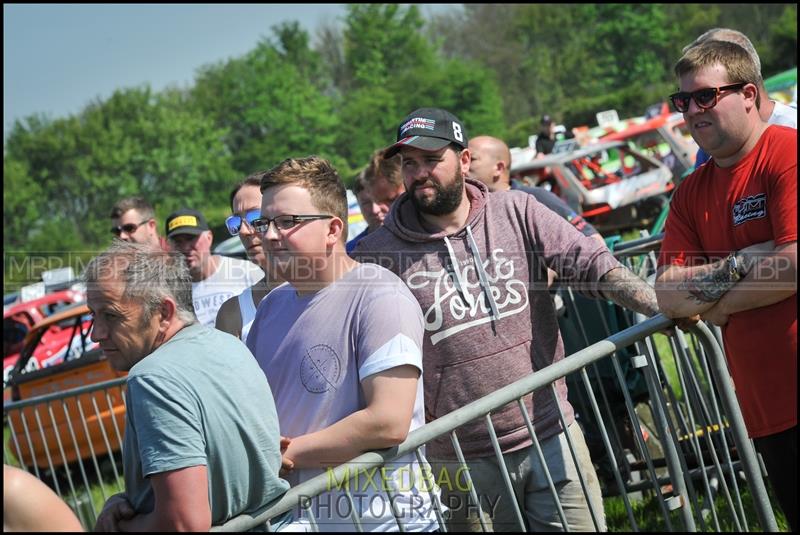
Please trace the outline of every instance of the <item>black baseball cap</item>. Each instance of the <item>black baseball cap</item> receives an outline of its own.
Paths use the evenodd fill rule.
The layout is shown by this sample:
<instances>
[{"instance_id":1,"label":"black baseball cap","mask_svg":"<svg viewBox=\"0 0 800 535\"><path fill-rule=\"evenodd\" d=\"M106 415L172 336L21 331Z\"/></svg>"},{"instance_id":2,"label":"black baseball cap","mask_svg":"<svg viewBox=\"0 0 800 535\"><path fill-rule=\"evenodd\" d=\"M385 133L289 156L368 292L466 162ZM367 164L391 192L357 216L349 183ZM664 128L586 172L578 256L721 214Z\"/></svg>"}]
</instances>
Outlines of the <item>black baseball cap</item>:
<instances>
[{"instance_id":1,"label":"black baseball cap","mask_svg":"<svg viewBox=\"0 0 800 535\"><path fill-rule=\"evenodd\" d=\"M453 142L464 149L468 147L468 137L462 122L448 111L437 108L420 108L405 117L400 124L397 131L397 142L385 150L384 158L391 158L404 146L410 146L428 151L436 151Z\"/></svg>"},{"instance_id":2,"label":"black baseball cap","mask_svg":"<svg viewBox=\"0 0 800 535\"><path fill-rule=\"evenodd\" d=\"M185 208L176 211L168 216L165 223L166 229L166 234L168 238L182 234L198 235L209 229L208 223L200 211Z\"/></svg>"},{"instance_id":3,"label":"black baseball cap","mask_svg":"<svg viewBox=\"0 0 800 535\"><path fill-rule=\"evenodd\" d=\"M541 124L544 125L548 125L552 123L553 122L551 117L548 115L546 114L542 116L541 120Z\"/></svg>"}]
</instances>

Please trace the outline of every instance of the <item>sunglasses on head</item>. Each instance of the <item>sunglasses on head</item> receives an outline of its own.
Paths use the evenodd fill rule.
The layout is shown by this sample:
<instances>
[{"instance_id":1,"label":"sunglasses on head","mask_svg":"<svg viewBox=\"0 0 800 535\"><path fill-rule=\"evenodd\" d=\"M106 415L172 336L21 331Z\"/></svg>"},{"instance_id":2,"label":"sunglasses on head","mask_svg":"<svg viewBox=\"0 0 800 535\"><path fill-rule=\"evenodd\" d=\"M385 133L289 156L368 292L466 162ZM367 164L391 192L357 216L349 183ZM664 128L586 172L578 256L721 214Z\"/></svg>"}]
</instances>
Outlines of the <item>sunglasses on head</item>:
<instances>
[{"instance_id":1,"label":"sunglasses on head","mask_svg":"<svg viewBox=\"0 0 800 535\"><path fill-rule=\"evenodd\" d=\"M110 229L112 234L116 236L120 236L124 232L128 234L134 233L138 228L140 226L150 221L152 219L148 219L136 224L130 223L119 226L115 226Z\"/></svg>"},{"instance_id":2,"label":"sunglasses on head","mask_svg":"<svg viewBox=\"0 0 800 535\"><path fill-rule=\"evenodd\" d=\"M246 212L244 217L235 214L226 218L225 222L228 232L233 236L238 235L241 229L242 222L246 222L252 229L255 221L261 217L260 209L255 209Z\"/></svg>"},{"instance_id":3,"label":"sunglasses on head","mask_svg":"<svg viewBox=\"0 0 800 535\"><path fill-rule=\"evenodd\" d=\"M273 221L278 230L287 230L291 229L298 224L305 221L310 221L324 219L330 219L335 216L318 214L312 215L296 215L287 214L277 216L273 218L263 217L253 222L253 227L258 233L266 234Z\"/></svg>"},{"instance_id":4,"label":"sunglasses on head","mask_svg":"<svg viewBox=\"0 0 800 535\"><path fill-rule=\"evenodd\" d=\"M690 104L692 98L700 109L710 109L717 105L721 92L728 90L740 90L748 83L739 83L719 87L713 87L701 89L691 92L678 92L671 94L669 98L678 112L685 113L688 111Z\"/></svg>"}]
</instances>

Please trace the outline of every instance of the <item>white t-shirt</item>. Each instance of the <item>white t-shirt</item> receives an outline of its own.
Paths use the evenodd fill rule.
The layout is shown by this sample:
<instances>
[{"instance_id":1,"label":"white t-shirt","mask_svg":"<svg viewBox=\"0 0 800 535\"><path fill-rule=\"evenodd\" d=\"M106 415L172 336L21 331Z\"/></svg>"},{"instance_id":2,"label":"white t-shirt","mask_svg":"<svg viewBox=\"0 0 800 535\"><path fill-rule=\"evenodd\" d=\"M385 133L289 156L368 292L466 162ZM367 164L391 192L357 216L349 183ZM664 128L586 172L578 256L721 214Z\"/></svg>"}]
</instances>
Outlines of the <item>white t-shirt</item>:
<instances>
[{"instance_id":1,"label":"white t-shirt","mask_svg":"<svg viewBox=\"0 0 800 535\"><path fill-rule=\"evenodd\" d=\"M775 106L768 122L770 124L786 126L797 129L797 112L796 108L789 106L778 101L775 101Z\"/></svg>"},{"instance_id":2,"label":"white t-shirt","mask_svg":"<svg viewBox=\"0 0 800 535\"><path fill-rule=\"evenodd\" d=\"M269 293L259 306L246 343L268 378L274 396L282 435L296 437L326 428L366 406L361 383L366 377L403 365L414 365L420 372L410 431L424 425L424 406L422 376L423 317L419 304L402 281L388 270L373 264L361 264L329 286L311 295L299 297L292 286L285 283ZM384 487L397 491L393 501L398 506L400 518L406 531L432 531L438 528L429 493L437 491L426 460L421 467L413 454L388 463L384 472L360 473L350 484L350 491L364 531L396 531L397 527ZM311 501L316 523L322 531L354 531L354 525L349 517L350 505L340 481L333 478L333 472L319 469L300 469L286 477L294 485L323 473L328 473L331 489ZM302 530L309 520L295 511L296 519L289 531Z\"/></svg>"},{"instance_id":3,"label":"white t-shirt","mask_svg":"<svg viewBox=\"0 0 800 535\"><path fill-rule=\"evenodd\" d=\"M192 283L192 296L195 313L200 323L207 326L214 327L217 313L222 304L231 297L237 295L263 278L265 274L260 267L250 261L222 256L214 274L204 280Z\"/></svg>"}]
</instances>

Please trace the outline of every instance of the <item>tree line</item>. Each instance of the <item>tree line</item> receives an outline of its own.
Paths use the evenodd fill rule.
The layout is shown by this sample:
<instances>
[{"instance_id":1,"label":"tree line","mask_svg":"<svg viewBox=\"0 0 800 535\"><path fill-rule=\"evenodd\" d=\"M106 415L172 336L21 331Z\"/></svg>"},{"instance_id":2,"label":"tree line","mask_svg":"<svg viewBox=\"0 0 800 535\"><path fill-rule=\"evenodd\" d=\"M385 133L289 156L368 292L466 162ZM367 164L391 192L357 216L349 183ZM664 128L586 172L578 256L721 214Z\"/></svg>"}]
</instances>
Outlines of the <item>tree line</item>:
<instances>
[{"instance_id":1,"label":"tree line","mask_svg":"<svg viewBox=\"0 0 800 535\"><path fill-rule=\"evenodd\" d=\"M109 208L121 197L139 193L156 205L160 218L183 204L205 210L213 225L225 215L231 185L252 172L269 168L287 157L316 154L331 160L348 183L366 163L372 151L393 142L398 121L416 107L433 106L449 109L463 120L470 135L487 134L505 138L511 146L527 144L527 137L536 132L540 115L546 113L569 126L594 125L596 112L615 108L621 117L641 115L647 106L661 101L677 87L671 70L685 45L710 27L731 27L747 33L760 53L765 77L797 65L797 4L565 4L469 4L425 18L418 5L350 4L342 21L327 21L311 35L293 21L272 27L254 48L242 56L199 68L192 87L152 91L147 85L119 89L106 99L97 99L74 116L52 118L35 114L14 123L4 143L4 249L18 251L86 251L109 242Z\"/></svg>"}]
</instances>

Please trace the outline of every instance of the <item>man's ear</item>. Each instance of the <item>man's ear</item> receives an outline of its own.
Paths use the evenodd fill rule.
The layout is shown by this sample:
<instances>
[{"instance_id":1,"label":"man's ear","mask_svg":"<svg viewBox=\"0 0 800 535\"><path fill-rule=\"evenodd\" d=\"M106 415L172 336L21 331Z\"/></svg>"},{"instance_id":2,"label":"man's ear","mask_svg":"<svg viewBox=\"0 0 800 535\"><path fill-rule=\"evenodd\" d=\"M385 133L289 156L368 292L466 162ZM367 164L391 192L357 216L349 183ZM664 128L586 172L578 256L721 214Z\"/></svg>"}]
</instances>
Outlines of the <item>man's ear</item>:
<instances>
[{"instance_id":1,"label":"man's ear","mask_svg":"<svg viewBox=\"0 0 800 535\"><path fill-rule=\"evenodd\" d=\"M461 151L460 156L460 163L464 176L468 176L471 159L471 152L468 147Z\"/></svg>"},{"instance_id":2,"label":"man's ear","mask_svg":"<svg viewBox=\"0 0 800 535\"><path fill-rule=\"evenodd\" d=\"M743 94L748 101L748 107L754 107L759 98L759 91L758 87L754 84L747 84L743 89Z\"/></svg>"},{"instance_id":3,"label":"man's ear","mask_svg":"<svg viewBox=\"0 0 800 535\"><path fill-rule=\"evenodd\" d=\"M328 229L328 233L326 237L326 245L331 246L342 240L342 236L344 232L344 222L338 217L333 217L329 223Z\"/></svg>"},{"instance_id":4,"label":"man's ear","mask_svg":"<svg viewBox=\"0 0 800 535\"><path fill-rule=\"evenodd\" d=\"M498 160L495 165L495 171L493 179L496 182L500 180L506 170L506 164L503 160Z\"/></svg>"},{"instance_id":5,"label":"man's ear","mask_svg":"<svg viewBox=\"0 0 800 535\"><path fill-rule=\"evenodd\" d=\"M166 331L177 318L177 306L174 300L170 298L165 298L161 303L158 310L159 318L159 331Z\"/></svg>"}]
</instances>

